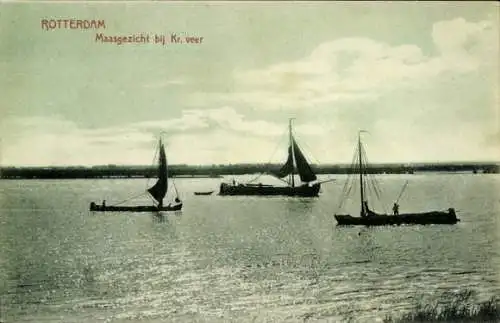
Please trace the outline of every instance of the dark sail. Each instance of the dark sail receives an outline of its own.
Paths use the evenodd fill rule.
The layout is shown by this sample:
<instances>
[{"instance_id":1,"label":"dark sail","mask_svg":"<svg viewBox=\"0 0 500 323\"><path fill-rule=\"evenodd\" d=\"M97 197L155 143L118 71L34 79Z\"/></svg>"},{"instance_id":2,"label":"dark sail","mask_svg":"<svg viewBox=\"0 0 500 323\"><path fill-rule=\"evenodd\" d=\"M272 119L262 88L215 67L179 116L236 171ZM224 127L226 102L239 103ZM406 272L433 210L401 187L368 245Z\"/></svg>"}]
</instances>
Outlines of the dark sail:
<instances>
[{"instance_id":1,"label":"dark sail","mask_svg":"<svg viewBox=\"0 0 500 323\"><path fill-rule=\"evenodd\" d=\"M293 140L293 144L294 150L293 148L297 168L297 172L298 172L302 182L310 182L316 180L317 178L309 164L300 149L295 140L294 138Z\"/></svg>"},{"instance_id":2,"label":"dark sail","mask_svg":"<svg viewBox=\"0 0 500 323\"><path fill-rule=\"evenodd\" d=\"M267 196L275 195L299 197L315 197L319 195L321 183L309 183L315 181L316 177L293 137L292 124L292 119L290 119L289 126L289 140L288 155L286 161L281 165L280 169L271 171L266 173L276 177L289 185L281 186L265 185L261 183L257 184L242 184L236 185L233 180L233 184L221 183L220 188L219 195L223 196L228 195L244 195ZM295 185L294 174L299 174L301 179L307 185ZM289 180L283 179L289 175Z\"/></svg>"},{"instance_id":3,"label":"dark sail","mask_svg":"<svg viewBox=\"0 0 500 323\"><path fill-rule=\"evenodd\" d=\"M275 175L280 178L286 177L287 176L292 173L292 172L294 169L294 163L293 158L292 147L290 146L288 150L288 157L286 162L285 163Z\"/></svg>"},{"instance_id":4,"label":"dark sail","mask_svg":"<svg viewBox=\"0 0 500 323\"><path fill-rule=\"evenodd\" d=\"M281 168L275 175L280 178L286 177L292 173L295 168L300 177L302 182L310 182L316 180L317 178L307 161L297 144L295 140L296 139L292 139L293 149L292 153L292 146L289 147L288 152L288 158L285 164ZM294 163L294 155L295 157L295 166Z\"/></svg>"},{"instance_id":5,"label":"dark sail","mask_svg":"<svg viewBox=\"0 0 500 323\"><path fill-rule=\"evenodd\" d=\"M166 194L168 186L167 173L167 163L166 156L163 143L160 142L159 167L158 170L158 179L155 185L148 189L148 191L155 200L161 203Z\"/></svg>"}]
</instances>

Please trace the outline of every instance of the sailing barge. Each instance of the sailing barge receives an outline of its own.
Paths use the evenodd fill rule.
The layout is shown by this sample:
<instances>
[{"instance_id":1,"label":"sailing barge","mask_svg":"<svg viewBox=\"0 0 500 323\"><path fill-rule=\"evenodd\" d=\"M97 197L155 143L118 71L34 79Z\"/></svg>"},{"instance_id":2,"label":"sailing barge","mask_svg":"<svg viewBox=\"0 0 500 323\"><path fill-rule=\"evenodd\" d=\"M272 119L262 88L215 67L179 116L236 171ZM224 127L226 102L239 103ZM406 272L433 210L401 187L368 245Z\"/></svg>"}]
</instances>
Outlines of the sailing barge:
<instances>
[{"instance_id":1,"label":"sailing barge","mask_svg":"<svg viewBox=\"0 0 500 323\"><path fill-rule=\"evenodd\" d=\"M181 210L183 205L179 199L176 189L176 194L175 203L171 203L165 206L162 204L168 190L168 171L167 160L164 146L160 137L159 144L159 157L157 179L156 183L146 191L156 202L156 205L125 206L112 205L108 206L104 202L100 205L93 202L90 203L90 211L101 212L146 212L169 211L177 211Z\"/></svg>"},{"instance_id":2,"label":"sailing barge","mask_svg":"<svg viewBox=\"0 0 500 323\"><path fill-rule=\"evenodd\" d=\"M455 224L460 221L457 217L454 207L443 211L433 211L417 213L411 213L399 214L399 207L398 202L399 198L393 206L394 215L380 214L370 210L366 196L365 185L366 168L363 164L363 158L364 150L362 146L360 136L363 131L359 131L358 136L357 158L359 174L360 194L360 217L352 216L348 214L335 214L334 217L339 225L357 225L372 226L395 225L400 225L405 224L409 225L446 224ZM379 194L377 190L375 188L375 193Z\"/></svg>"},{"instance_id":3,"label":"sailing barge","mask_svg":"<svg viewBox=\"0 0 500 323\"><path fill-rule=\"evenodd\" d=\"M262 184L246 183L235 184L234 180L232 184L224 183L220 185L219 195L243 195L266 196L278 195L287 196L310 197L315 197L319 195L321 183L316 181L317 177L301 150L294 137L292 130L292 119L290 119L288 128L289 132L289 139L288 158L278 172L272 172L266 173L285 182L287 186L278 186ZM300 176L301 184L296 186L295 179L296 173Z\"/></svg>"}]
</instances>

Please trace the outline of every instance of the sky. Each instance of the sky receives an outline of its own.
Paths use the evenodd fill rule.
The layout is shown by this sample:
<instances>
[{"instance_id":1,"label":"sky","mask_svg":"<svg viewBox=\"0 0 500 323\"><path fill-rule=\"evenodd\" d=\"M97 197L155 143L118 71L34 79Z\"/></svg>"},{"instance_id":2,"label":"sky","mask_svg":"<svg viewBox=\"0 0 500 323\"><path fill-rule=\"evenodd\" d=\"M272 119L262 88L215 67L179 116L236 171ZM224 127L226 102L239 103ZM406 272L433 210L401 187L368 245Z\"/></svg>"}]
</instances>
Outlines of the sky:
<instances>
[{"instance_id":1,"label":"sky","mask_svg":"<svg viewBox=\"0 0 500 323\"><path fill-rule=\"evenodd\" d=\"M294 134L309 160L314 163L350 163L359 129L366 130L363 141L370 162L500 161L499 72L499 4L494 2L280 2L239 2L172 2L62 3L0 3L0 165L31 166L132 164L151 165L158 137L163 136L170 164L219 164L280 162L285 160L288 120L292 117ZM171 35L204 37L200 44L121 44L96 41L97 32L106 36L147 35ZM106 29L42 29L41 19L70 19L105 20Z\"/></svg>"}]
</instances>

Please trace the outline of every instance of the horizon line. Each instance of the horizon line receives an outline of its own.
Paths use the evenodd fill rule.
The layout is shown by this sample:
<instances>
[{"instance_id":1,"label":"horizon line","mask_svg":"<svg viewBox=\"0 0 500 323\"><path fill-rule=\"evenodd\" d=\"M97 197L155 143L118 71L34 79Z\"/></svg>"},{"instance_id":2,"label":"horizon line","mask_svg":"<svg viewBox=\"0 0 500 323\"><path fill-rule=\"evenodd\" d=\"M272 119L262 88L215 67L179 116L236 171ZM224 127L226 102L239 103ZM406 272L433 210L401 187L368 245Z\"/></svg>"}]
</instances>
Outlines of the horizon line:
<instances>
[{"instance_id":1,"label":"horizon line","mask_svg":"<svg viewBox=\"0 0 500 323\"><path fill-rule=\"evenodd\" d=\"M111 163L107 164L88 164L90 165L79 164L43 165L0 165L0 168L7 168L11 167L16 168L50 168L73 167L108 167L112 166L117 167L155 167L154 164L147 165L145 164L118 164ZM369 165L426 165L461 164L491 164L500 165L500 160L494 161L481 160L471 161L462 161L459 160L455 161L423 161L401 162L394 161L392 162L370 162ZM246 166L253 165L251 166L268 165L280 165L283 163L275 162L251 162L247 163L240 162L236 163L222 163L200 164L178 163L168 165L171 167L178 166L203 167L226 166ZM310 163L311 165L318 166L328 166L351 165L353 164L350 162L334 162L330 163Z\"/></svg>"}]
</instances>

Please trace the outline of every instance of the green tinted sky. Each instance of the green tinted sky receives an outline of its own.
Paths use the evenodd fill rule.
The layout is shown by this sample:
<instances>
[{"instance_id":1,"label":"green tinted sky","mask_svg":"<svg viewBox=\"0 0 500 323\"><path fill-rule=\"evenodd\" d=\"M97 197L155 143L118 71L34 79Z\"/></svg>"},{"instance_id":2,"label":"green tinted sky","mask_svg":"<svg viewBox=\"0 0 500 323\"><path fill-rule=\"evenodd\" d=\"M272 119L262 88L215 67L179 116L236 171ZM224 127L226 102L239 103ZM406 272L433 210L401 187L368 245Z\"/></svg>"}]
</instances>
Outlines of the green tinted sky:
<instances>
[{"instance_id":1,"label":"green tinted sky","mask_svg":"<svg viewBox=\"0 0 500 323\"><path fill-rule=\"evenodd\" d=\"M267 162L280 141L289 117L295 117L297 138L318 162L350 162L356 131L361 128L371 131L366 140L370 161L494 160L499 158L498 79L499 10L497 4L482 2L426 3L338 2L294 3L290 2L194 3L123 2L119 3L0 3L0 59L1 164L150 164L155 137L165 130L169 159L175 163ZM205 37L201 45L176 44L165 47L153 44L122 45L95 43L96 30L41 29L41 20L45 18L104 19L106 24L105 35L153 34L185 34ZM274 158L283 158L285 146Z\"/></svg>"}]
</instances>

